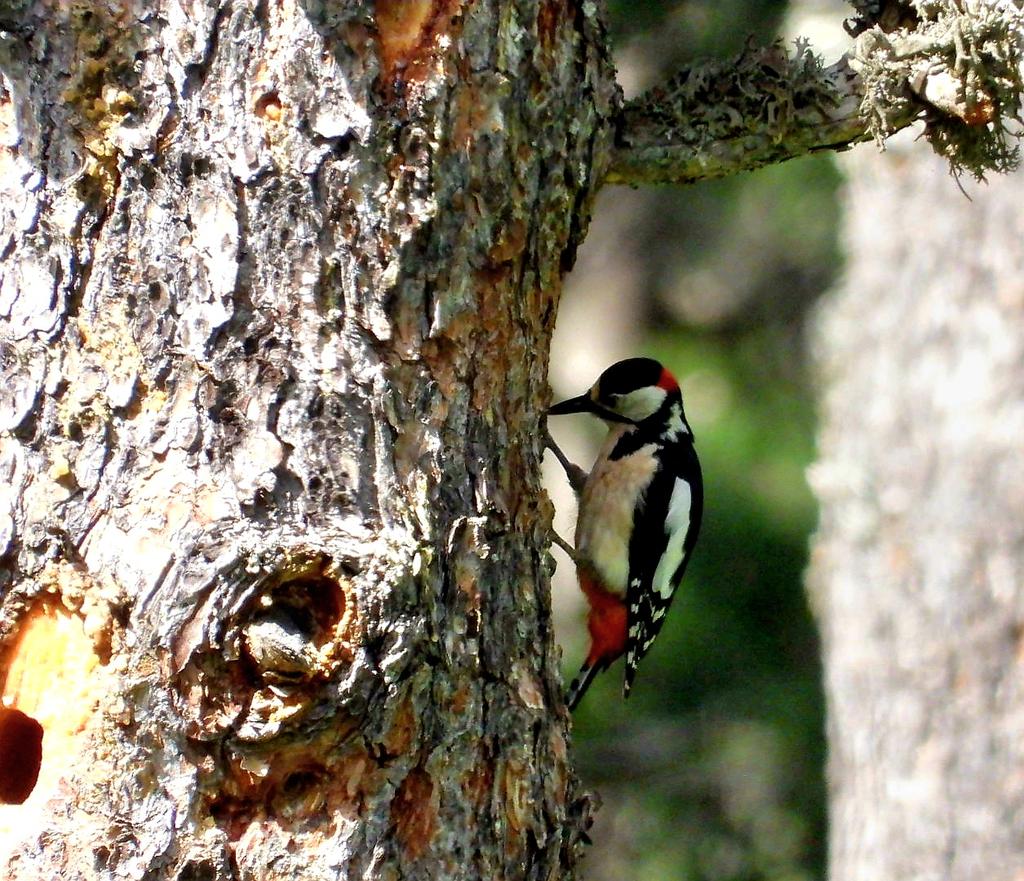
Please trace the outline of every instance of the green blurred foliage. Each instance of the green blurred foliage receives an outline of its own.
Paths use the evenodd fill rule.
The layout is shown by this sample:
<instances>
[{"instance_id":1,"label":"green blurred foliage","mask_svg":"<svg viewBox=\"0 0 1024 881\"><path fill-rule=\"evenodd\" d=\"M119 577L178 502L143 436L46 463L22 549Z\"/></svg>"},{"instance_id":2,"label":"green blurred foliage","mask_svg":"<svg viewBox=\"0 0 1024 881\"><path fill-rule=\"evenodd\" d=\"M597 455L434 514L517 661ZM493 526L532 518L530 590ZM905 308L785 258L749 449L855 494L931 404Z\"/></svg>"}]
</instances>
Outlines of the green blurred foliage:
<instances>
[{"instance_id":1,"label":"green blurred foliage","mask_svg":"<svg viewBox=\"0 0 1024 881\"><path fill-rule=\"evenodd\" d=\"M669 65L701 56L723 56L740 50L749 38L763 40L773 38L787 9L787 0L682 0L655 2L651 0L611 0L608 4L609 21L614 44L620 45L632 37L643 35L667 27L671 28L679 55L665 59Z\"/></svg>"},{"instance_id":2,"label":"green blurred foliage","mask_svg":"<svg viewBox=\"0 0 1024 881\"><path fill-rule=\"evenodd\" d=\"M582 878L663 881L806 881L823 878L826 852L824 710L818 640L802 583L816 511L804 474L813 457L814 411L804 339L806 322L816 299L834 279L839 260L836 240L838 175L829 157L814 157L733 179L649 194L650 211L624 232L629 248L640 255L636 290L648 328L644 353L661 359L680 376L704 469L706 505L702 534L683 587L627 704L621 700L621 663L597 681L575 715L575 741L581 774L604 799ZM773 39L786 11L786 3L751 0L704 0L700 2L612 2L609 11L618 51L645 39L670 48L658 62L667 73L698 56L738 53L751 35L760 42ZM569 679L579 651L566 650Z\"/></svg>"}]
</instances>

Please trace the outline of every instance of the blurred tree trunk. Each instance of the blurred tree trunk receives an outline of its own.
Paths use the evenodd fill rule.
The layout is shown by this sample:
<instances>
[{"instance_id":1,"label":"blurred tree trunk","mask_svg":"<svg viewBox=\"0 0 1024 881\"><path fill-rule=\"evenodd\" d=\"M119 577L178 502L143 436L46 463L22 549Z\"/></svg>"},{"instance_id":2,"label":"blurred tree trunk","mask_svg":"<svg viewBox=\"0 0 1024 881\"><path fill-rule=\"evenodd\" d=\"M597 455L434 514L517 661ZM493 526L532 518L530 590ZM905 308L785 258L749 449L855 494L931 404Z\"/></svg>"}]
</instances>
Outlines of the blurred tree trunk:
<instances>
[{"instance_id":1,"label":"blurred tree trunk","mask_svg":"<svg viewBox=\"0 0 1024 881\"><path fill-rule=\"evenodd\" d=\"M830 877L835 881L1020 879L1024 873L1024 638L1024 213L1024 175L993 179L988 187L965 182L966 197L926 145L901 138L883 157L864 151L844 161L847 174L845 246L849 255L845 281L823 306L818 358L824 390L819 462L811 476L823 507L810 579L824 632L832 797Z\"/></svg>"},{"instance_id":2,"label":"blurred tree trunk","mask_svg":"<svg viewBox=\"0 0 1024 881\"><path fill-rule=\"evenodd\" d=\"M0 294L0 677L4 700L44 723L43 768L37 790L25 805L0 808L0 873L7 878L553 878L571 874L589 808L567 761L567 727L549 618L548 509L538 481L547 353L561 282L586 223L616 90L594 4L414 2L203 2L14 3L0 10L0 173L3 183ZM30 759L31 749L12 740L0 761L7 771Z\"/></svg>"}]
</instances>

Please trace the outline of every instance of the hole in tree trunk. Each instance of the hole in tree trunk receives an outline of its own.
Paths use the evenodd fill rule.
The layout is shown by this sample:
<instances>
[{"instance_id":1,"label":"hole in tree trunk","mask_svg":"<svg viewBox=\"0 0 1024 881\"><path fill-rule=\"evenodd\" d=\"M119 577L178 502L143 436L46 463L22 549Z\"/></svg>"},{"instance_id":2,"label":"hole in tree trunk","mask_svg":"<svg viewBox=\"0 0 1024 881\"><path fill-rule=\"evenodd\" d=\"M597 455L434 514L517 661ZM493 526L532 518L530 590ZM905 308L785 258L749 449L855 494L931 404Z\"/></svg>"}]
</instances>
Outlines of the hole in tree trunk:
<instances>
[{"instance_id":1,"label":"hole in tree trunk","mask_svg":"<svg viewBox=\"0 0 1024 881\"><path fill-rule=\"evenodd\" d=\"M17 709L0 707L0 802L7 804L21 804L26 801L36 785L42 760L42 748L43 728L36 720Z\"/></svg>"}]
</instances>

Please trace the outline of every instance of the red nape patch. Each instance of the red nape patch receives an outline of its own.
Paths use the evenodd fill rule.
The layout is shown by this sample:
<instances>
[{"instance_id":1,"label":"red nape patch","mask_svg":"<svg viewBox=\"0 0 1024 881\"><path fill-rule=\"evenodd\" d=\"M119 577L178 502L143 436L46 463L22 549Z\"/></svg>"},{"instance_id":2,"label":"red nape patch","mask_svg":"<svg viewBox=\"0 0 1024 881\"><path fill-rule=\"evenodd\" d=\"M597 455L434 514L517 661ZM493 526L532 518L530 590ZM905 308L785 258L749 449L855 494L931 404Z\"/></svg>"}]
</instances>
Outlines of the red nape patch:
<instances>
[{"instance_id":1,"label":"red nape patch","mask_svg":"<svg viewBox=\"0 0 1024 881\"><path fill-rule=\"evenodd\" d=\"M663 368L659 379L656 386L670 393L679 389L678 383L672 373L668 369Z\"/></svg>"},{"instance_id":2,"label":"red nape patch","mask_svg":"<svg viewBox=\"0 0 1024 881\"><path fill-rule=\"evenodd\" d=\"M628 627L628 619L627 608L622 599L607 591L591 573L581 570L578 574L580 586L587 598L591 608L588 617L588 628L591 638L591 646L584 666L593 666L600 662L607 665L623 654L626 646Z\"/></svg>"}]
</instances>

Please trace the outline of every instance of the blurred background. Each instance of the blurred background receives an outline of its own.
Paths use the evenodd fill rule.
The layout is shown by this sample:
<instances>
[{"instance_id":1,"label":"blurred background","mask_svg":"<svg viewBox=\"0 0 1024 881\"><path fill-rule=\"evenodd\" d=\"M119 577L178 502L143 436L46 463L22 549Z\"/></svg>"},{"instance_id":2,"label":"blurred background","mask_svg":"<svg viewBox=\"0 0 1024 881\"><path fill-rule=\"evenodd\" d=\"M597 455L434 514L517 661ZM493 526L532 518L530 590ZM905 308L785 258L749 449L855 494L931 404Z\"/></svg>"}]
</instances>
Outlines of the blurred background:
<instances>
[{"instance_id":1,"label":"blurred background","mask_svg":"<svg viewBox=\"0 0 1024 881\"><path fill-rule=\"evenodd\" d=\"M817 301L842 271L837 239L839 175L832 157L823 154L735 178L684 188L604 190L597 202L592 226L564 292L550 368L556 399L583 392L608 364L640 353L660 359L679 376L704 469L706 502L702 537L656 646L643 662L630 700L622 702L622 663L598 679L575 714L575 746L582 779L603 798L582 875L588 881L726 881L807 881L824 878L826 849L824 710L818 640L801 581L817 511L804 474L813 457L815 418L805 334ZM830 62L846 48L839 0L788 3L782 0L609 0L619 78L629 98L695 59L736 56L750 38L760 43L803 35ZM556 549L555 610L566 683L573 678L585 652L584 608L569 560ZM552 420L552 432L573 460L588 468L603 434L602 425L583 416ZM557 531L571 540L576 506L559 467L548 457L545 478L558 512Z\"/></svg>"}]
</instances>

